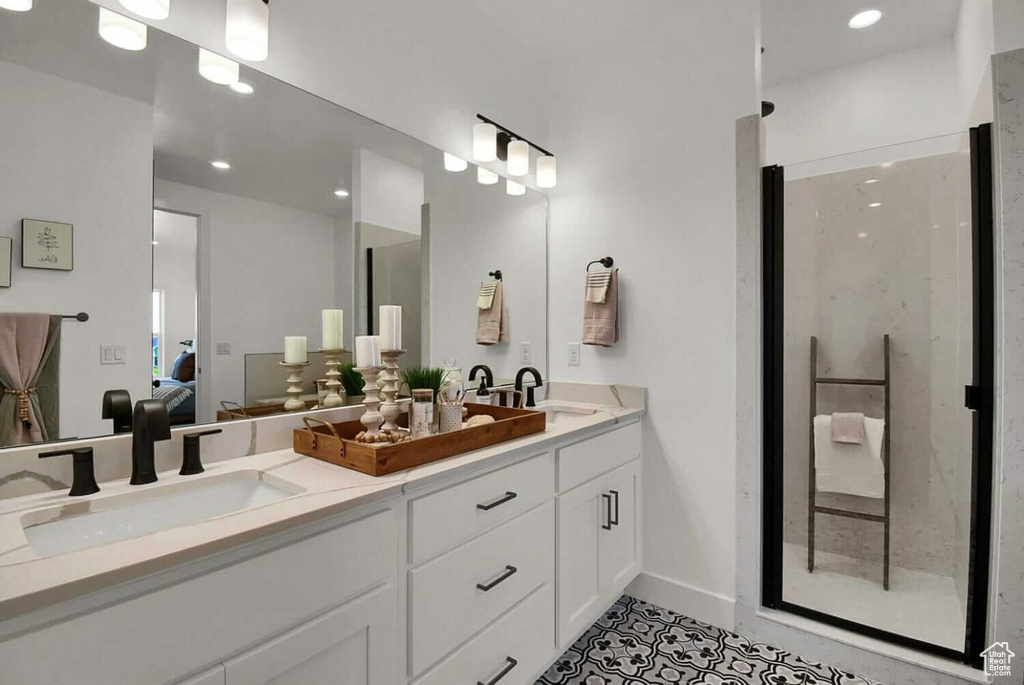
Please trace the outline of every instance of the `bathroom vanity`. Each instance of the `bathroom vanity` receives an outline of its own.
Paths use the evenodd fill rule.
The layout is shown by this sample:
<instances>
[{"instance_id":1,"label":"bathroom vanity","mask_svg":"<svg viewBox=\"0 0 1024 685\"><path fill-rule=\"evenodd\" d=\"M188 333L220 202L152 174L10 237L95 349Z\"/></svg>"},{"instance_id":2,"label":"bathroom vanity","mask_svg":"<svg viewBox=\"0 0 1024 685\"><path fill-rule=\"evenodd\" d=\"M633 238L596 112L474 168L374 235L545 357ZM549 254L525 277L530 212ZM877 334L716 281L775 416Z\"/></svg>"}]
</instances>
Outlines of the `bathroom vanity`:
<instances>
[{"instance_id":1,"label":"bathroom vanity","mask_svg":"<svg viewBox=\"0 0 1024 685\"><path fill-rule=\"evenodd\" d=\"M163 473L154 485L105 484L98 495L73 500L58 492L6 500L0 512L0 649L5 683L324 683L367 684L531 683L614 601L640 570L641 408L595 406L564 400L547 400L538 407L548 412L548 431L377 479L283 450L214 462L199 477ZM25 536L22 521L65 520L59 509L86 508L95 516L162 502L172 516L174 496L190 492L199 503L210 488L245 487L246 482L268 487L260 504L136 537L62 553L60 535Z\"/></svg>"}]
</instances>

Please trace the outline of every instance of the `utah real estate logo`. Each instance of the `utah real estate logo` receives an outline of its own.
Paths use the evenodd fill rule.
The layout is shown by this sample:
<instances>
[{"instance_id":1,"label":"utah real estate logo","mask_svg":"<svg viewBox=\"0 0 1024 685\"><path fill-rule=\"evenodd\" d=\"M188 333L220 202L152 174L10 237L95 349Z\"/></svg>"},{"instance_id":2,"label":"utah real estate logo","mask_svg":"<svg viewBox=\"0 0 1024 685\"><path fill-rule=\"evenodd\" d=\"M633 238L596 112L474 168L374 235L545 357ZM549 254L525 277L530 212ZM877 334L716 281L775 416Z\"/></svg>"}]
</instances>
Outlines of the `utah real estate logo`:
<instances>
[{"instance_id":1,"label":"utah real estate logo","mask_svg":"<svg viewBox=\"0 0 1024 685\"><path fill-rule=\"evenodd\" d=\"M985 676L1011 676L1011 661L1016 654L1009 649L1008 641L994 643L981 653L985 663L984 672Z\"/></svg>"}]
</instances>

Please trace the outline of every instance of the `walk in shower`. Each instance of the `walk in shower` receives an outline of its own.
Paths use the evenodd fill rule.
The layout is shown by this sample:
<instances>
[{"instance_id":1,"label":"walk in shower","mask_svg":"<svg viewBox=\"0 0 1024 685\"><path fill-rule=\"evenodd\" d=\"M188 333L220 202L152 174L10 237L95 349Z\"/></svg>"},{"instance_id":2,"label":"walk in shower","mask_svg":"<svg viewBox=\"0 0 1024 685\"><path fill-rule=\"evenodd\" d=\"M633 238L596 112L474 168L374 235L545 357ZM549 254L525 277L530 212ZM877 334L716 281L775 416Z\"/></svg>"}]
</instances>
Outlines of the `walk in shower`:
<instances>
[{"instance_id":1,"label":"walk in shower","mask_svg":"<svg viewBox=\"0 0 1024 685\"><path fill-rule=\"evenodd\" d=\"M765 280L765 604L836 625L967 662L981 650L988 577L991 431L991 165L988 126L964 134L765 170L764 274Z\"/></svg>"}]
</instances>

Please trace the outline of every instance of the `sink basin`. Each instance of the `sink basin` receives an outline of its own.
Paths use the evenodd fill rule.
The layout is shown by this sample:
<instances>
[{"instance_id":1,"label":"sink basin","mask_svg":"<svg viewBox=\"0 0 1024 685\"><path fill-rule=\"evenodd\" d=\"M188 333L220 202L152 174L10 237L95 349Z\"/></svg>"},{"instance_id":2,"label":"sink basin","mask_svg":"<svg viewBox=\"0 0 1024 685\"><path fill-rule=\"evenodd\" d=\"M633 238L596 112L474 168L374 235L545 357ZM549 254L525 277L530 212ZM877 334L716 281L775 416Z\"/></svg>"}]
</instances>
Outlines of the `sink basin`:
<instances>
[{"instance_id":1,"label":"sink basin","mask_svg":"<svg viewBox=\"0 0 1024 685\"><path fill-rule=\"evenodd\" d=\"M536 409L545 411L547 415L546 420L549 423L556 422L562 419L580 418L593 415L597 410L594 408L555 403L549 403L545 401L538 404Z\"/></svg>"},{"instance_id":2,"label":"sink basin","mask_svg":"<svg viewBox=\"0 0 1024 685\"><path fill-rule=\"evenodd\" d=\"M72 502L59 506L31 512L23 516L21 522L31 548L40 557L48 557L137 537L276 502L304 491L300 486L257 470L248 470L191 481L179 481L107 498Z\"/></svg>"}]
</instances>

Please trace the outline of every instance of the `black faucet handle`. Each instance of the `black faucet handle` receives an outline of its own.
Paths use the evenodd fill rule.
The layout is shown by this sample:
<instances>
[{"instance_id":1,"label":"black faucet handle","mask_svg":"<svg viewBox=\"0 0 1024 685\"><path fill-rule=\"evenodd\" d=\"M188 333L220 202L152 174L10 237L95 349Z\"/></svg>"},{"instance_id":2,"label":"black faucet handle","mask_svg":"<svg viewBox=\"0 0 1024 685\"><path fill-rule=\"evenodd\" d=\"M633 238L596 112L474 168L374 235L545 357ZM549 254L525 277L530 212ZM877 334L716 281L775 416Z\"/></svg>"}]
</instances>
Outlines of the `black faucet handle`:
<instances>
[{"instance_id":1,"label":"black faucet handle","mask_svg":"<svg viewBox=\"0 0 1024 685\"><path fill-rule=\"evenodd\" d=\"M223 433L222 429L212 429L188 434L184 435L183 446L183 456L182 465L178 475L194 475L205 471L201 461L200 438L203 437Z\"/></svg>"},{"instance_id":2,"label":"black faucet handle","mask_svg":"<svg viewBox=\"0 0 1024 685\"><path fill-rule=\"evenodd\" d=\"M95 480L94 469L94 455L92 447L80 447L39 453L38 458L46 458L62 456L73 456L73 482L69 496L84 496L101 491Z\"/></svg>"}]
</instances>

